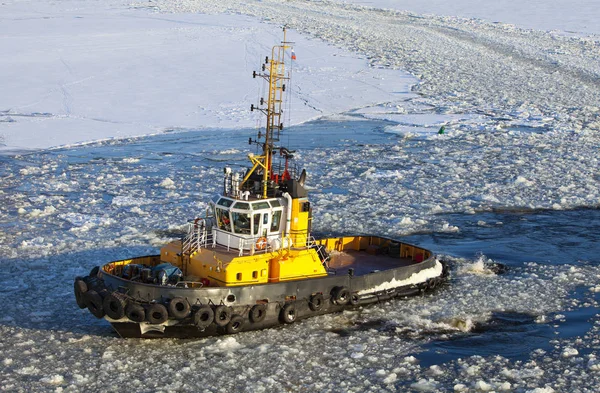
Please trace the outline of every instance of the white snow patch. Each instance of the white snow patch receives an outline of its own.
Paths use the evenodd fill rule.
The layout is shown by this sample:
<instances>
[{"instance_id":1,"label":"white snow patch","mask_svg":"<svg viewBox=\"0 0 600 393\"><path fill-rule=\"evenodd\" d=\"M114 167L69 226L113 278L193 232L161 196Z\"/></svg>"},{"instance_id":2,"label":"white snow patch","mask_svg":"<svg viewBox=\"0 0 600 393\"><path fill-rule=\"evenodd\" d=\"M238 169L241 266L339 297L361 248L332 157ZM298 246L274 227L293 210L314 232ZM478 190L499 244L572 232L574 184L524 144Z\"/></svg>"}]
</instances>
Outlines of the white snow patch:
<instances>
[{"instance_id":1,"label":"white snow patch","mask_svg":"<svg viewBox=\"0 0 600 393\"><path fill-rule=\"evenodd\" d=\"M168 189L176 189L175 184L173 180L167 177L159 184L159 186Z\"/></svg>"},{"instance_id":2,"label":"white snow patch","mask_svg":"<svg viewBox=\"0 0 600 393\"><path fill-rule=\"evenodd\" d=\"M112 204L116 205L117 206L136 206L148 204L152 203L152 201L148 199L144 198L122 195L124 196L115 196L112 200Z\"/></svg>"},{"instance_id":3,"label":"white snow patch","mask_svg":"<svg viewBox=\"0 0 600 393\"><path fill-rule=\"evenodd\" d=\"M42 378L40 381L47 384L56 385L62 384L64 382L64 378L62 375L56 374L55 375L47 377Z\"/></svg>"},{"instance_id":4,"label":"white snow patch","mask_svg":"<svg viewBox=\"0 0 600 393\"><path fill-rule=\"evenodd\" d=\"M562 353L562 357L567 358L573 357L578 355L579 353L580 352L576 349L571 347L568 347L564 349Z\"/></svg>"},{"instance_id":5,"label":"white snow patch","mask_svg":"<svg viewBox=\"0 0 600 393\"><path fill-rule=\"evenodd\" d=\"M432 392L437 391L437 382L433 380L421 379L416 382L410 385L411 388L417 391L428 392Z\"/></svg>"},{"instance_id":6,"label":"white snow patch","mask_svg":"<svg viewBox=\"0 0 600 393\"><path fill-rule=\"evenodd\" d=\"M494 388L492 385L484 381L480 380L475 383L474 384L474 388L480 391L484 392L488 392L493 390Z\"/></svg>"},{"instance_id":7,"label":"white snow patch","mask_svg":"<svg viewBox=\"0 0 600 393\"><path fill-rule=\"evenodd\" d=\"M516 180L515 179L515 184L520 185L526 186L528 187L533 185L534 183L534 182L529 180L522 176L518 176Z\"/></svg>"}]
</instances>

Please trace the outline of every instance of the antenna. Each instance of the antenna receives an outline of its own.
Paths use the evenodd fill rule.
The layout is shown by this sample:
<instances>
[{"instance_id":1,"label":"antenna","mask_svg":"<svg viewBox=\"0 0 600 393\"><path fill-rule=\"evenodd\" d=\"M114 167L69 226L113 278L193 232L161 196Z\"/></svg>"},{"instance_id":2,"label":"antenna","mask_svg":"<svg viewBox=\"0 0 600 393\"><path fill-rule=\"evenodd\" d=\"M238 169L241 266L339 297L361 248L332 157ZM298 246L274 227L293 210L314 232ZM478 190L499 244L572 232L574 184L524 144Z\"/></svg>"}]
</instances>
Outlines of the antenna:
<instances>
[{"instance_id":1,"label":"antenna","mask_svg":"<svg viewBox=\"0 0 600 393\"><path fill-rule=\"evenodd\" d=\"M266 126L263 134L259 131L258 137L256 141L249 140L263 146L263 155L249 157L253 165L240 184L240 188L243 187L252 174L262 170L262 197L267 198L268 183L272 178L272 163L274 143L280 141L280 134L283 129L283 99L286 88L286 84L290 78L285 69L285 58L286 50L290 49L292 43L286 41L286 28L284 25L283 30L283 40L280 45L276 45L272 48L271 57L266 57L260 71L252 71L253 78L260 77L264 79L268 85L268 93L267 97L260 97L258 105L251 104L250 111L258 110L266 116Z\"/></svg>"}]
</instances>

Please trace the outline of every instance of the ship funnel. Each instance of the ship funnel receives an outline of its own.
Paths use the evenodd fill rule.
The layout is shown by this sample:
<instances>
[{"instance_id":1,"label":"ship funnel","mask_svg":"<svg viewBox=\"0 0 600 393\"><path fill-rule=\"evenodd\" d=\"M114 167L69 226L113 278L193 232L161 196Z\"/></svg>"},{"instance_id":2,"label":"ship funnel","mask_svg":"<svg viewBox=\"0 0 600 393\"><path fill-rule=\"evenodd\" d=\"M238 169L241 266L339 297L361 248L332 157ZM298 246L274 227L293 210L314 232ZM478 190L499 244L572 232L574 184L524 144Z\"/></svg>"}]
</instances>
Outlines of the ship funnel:
<instances>
[{"instance_id":1,"label":"ship funnel","mask_svg":"<svg viewBox=\"0 0 600 393\"><path fill-rule=\"evenodd\" d=\"M298 180L298 183L302 186L304 186L307 174L305 169L303 169L300 176Z\"/></svg>"}]
</instances>

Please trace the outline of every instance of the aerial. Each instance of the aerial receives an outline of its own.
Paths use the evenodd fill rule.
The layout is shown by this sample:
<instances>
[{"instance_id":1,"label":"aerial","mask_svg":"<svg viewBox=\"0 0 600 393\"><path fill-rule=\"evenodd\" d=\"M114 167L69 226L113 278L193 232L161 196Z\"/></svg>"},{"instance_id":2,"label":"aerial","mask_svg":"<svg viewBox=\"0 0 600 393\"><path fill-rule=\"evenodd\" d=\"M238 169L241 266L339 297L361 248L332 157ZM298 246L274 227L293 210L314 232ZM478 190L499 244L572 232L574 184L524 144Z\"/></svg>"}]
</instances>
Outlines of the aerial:
<instances>
[{"instance_id":1,"label":"aerial","mask_svg":"<svg viewBox=\"0 0 600 393\"><path fill-rule=\"evenodd\" d=\"M264 0L260 1L64 1L8 0L0 3L0 264L1 390L6 391L51 391L362 392L437 391L594 392L600 383L598 295L600 291L600 201L598 149L600 142L600 32L597 11L588 1L521 2L355 1ZM349 233L396 239L433 251L450 271L446 282L432 290L300 320L287 326L193 339L120 338L107 322L78 307L73 294L73 279L109 262L153 254L184 234L188 219L202 215L223 185L223 166L239 171L258 147L247 140L257 132L258 114L250 110L265 93L253 75L272 46L278 44L284 26L295 51L281 141L306 168L315 238L334 238Z\"/></svg>"}]
</instances>

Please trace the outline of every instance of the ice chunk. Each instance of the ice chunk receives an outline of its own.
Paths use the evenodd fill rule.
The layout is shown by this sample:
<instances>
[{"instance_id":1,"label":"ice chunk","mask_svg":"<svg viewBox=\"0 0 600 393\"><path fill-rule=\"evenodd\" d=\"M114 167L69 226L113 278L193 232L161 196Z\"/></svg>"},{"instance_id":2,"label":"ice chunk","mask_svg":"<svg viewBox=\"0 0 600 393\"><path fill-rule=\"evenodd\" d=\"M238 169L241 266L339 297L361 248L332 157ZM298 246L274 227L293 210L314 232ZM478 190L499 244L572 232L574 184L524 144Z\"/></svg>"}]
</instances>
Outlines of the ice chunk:
<instances>
[{"instance_id":1,"label":"ice chunk","mask_svg":"<svg viewBox=\"0 0 600 393\"><path fill-rule=\"evenodd\" d=\"M167 177L159 184L159 186L168 189L176 189L175 184L173 180Z\"/></svg>"}]
</instances>

